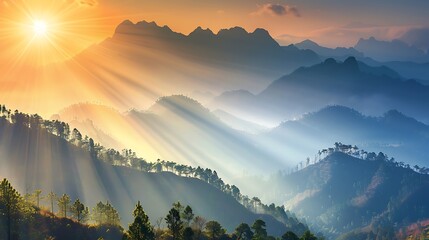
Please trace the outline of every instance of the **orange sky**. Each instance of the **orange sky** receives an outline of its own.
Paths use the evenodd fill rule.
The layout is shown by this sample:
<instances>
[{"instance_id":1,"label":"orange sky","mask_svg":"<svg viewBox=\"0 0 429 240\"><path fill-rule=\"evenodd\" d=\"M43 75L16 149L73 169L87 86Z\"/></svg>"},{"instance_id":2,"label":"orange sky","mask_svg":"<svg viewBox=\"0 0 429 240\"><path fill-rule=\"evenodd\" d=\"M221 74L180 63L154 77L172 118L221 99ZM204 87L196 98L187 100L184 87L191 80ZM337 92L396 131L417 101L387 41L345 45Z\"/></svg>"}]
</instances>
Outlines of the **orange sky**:
<instances>
[{"instance_id":1,"label":"orange sky","mask_svg":"<svg viewBox=\"0 0 429 240\"><path fill-rule=\"evenodd\" d=\"M292 0L288 1L244 0L236 0L232 1L222 0L217 1L173 0L158 1L140 0L2 0L0 6L0 43L10 46L11 55L23 54L25 48L27 56L43 58L42 62L48 62L53 60L67 58L74 55L88 46L111 36L116 26L125 19L129 19L135 22L142 20L155 21L160 25L169 25L173 30L187 34L198 26L211 29L215 32L222 28L229 28L235 26L241 26L251 32L256 28L265 28L279 41L283 44L300 41L309 38L328 46L352 46L361 37L375 36L380 39L391 39L397 37L407 29L411 27L422 26L426 25L425 14L420 12L429 6L427 1L412 0L407 2L396 0L391 1L381 0L376 3L364 3L358 4L350 0L339 1L335 0L316 1L312 0L304 1ZM34 41L31 31L32 21L38 19L44 19L49 26L49 41ZM13 56L3 54L3 58L9 59ZM42 47L39 45L51 45L51 47Z\"/></svg>"},{"instance_id":2,"label":"orange sky","mask_svg":"<svg viewBox=\"0 0 429 240\"><path fill-rule=\"evenodd\" d=\"M429 7L429 1L409 0L383 0L372 2L366 2L347 0L288 0L269 1L265 0L219 0L215 1L175 0L152 1L148 0L0 0L0 45L2 49L0 56L0 96L0 103L4 98L23 110L31 111L33 104L49 109L51 105L58 107L59 103L51 100L61 98L64 106L75 102L64 100L65 96L53 91L51 86L54 82L57 88L67 89L67 84L74 84L80 76L71 69L56 69L47 73L37 68L41 65L48 65L69 59L90 46L110 37L118 24L127 19L137 22L142 20L155 21L160 25L167 25L175 31L187 34L199 26L212 29L216 33L219 29L240 26L249 31L259 28L264 28L283 45L309 38L327 46L352 46L361 37L375 36L379 39L393 39L411 27L426 27L426 12ZM34 21L44 21L46 25L46 33L36 34L34 27ZM93 99L97 99L91 89L80 89ZM73 99L73 92L68 91L69 99ZM41 102L41 95L47 102ZM27 106L26 110L21 108Z\"/></svg>"}]
</instances>

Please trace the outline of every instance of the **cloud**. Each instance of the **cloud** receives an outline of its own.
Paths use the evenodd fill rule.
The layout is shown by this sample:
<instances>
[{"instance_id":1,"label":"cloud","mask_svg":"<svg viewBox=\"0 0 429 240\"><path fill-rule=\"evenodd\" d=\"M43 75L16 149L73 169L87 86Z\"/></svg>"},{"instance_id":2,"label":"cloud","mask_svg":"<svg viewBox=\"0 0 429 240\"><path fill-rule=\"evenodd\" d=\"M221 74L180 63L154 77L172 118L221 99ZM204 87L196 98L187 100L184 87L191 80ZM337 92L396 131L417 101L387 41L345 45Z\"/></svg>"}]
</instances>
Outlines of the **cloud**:
<instances>
[{"instance_id":1,"label":"cloud","mask_svg":"<svg viewBox=\"0 0 429 240\"><path fill-rule=\"evenodd\" d=\"M63 1L67 3L68 4L77 4L78 6L85 7L94 7L98 5L98 1L96 0L65 0Z\"/></svg>"},{"instance_id":2,"label":"cloud","mask_svg":"<svg viewBox=\"0 0 429 240\"><path fill-rule=\"evenodd\" d=\"M427 51L429 50L429 28L413 28L404 33L399 39L403 41L420 49Z\"/></svg>"},{"instance_id":3,"label":"cloud","mask_svg":"<svg viewBox=\"0 0 429 240\"><path fill-rule=\"evenodd\" d=\"M328 47L339 47L337 46L351 47L355 45L360 38L365 38L374 37L379 40L388 41L395 39L397 39L411 28L408 26L382 26L358 23L345 24L347 25L329 27L312 31L307 33L306 37Z\"/></svg>"},{"instance_id":4,"label":"cloud","mask_svg":"<svg viewBox=\"0 0 429 240\"><path fill-rule=\"evenodd\" d=\"M300 17L301 15L299 11L296 7L288 6L290 5L278 4L265 4L258 7L260 8L255 12L251 14L254 15L260 15L269 14L275 16L279 16L292 15L296 17Z\"/></svg>"},{"instance_id":5,"label":"cloud","mask_svg":"<svg viewBox=\"0 0 429 240\"><path fill-rule=\"evenodd\" d=\"M82 6L90 7L94 7L98 5L98 1L96 0L76 0L77 3Z\"/></svg>"}]
</instances>

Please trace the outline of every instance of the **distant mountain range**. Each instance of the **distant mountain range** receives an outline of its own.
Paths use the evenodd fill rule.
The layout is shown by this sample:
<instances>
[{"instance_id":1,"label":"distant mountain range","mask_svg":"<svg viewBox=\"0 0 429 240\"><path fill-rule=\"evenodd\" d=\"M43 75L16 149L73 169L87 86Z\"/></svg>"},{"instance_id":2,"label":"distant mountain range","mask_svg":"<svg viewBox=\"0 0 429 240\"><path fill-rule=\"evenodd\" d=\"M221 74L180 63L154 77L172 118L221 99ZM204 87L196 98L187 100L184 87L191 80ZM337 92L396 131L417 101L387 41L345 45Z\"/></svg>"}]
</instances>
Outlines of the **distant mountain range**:
<instances>
[{"instance_id":1,"label":"distant mountain range","mask_svg":"<svg viewBox=\"0 0 429 240\"><path fill-rule=\"evenodd\" d=\"M351 47L347 48L343 47L331 48L324 47L317 44L317 43L307 39L299 43L293 44L299 49L306 49L311 50L320 56L324 58L341 58L339 59L346 58L352 56L357 57L355 58L360 58L364 57L364 54L355 49Z\"/></svg>"},{"instance_id":2,"label":"distant mountain range","mask_svg":"<svg viewBox=\"0 0 429 240\"><path fill-rule=\"evenodd\" d=\"M371 67L351 57L342 62L338 62L331 58L311 67L303 67L275 81L264 90L256 95L243 91L226 92L215 99L211 104L210 108L219 108L236 115L248 116L247 120L258 117L268 121L280 121L297 117L307 112L315 111L329 105L342 105L350 107L370 115L377 115L392 109L396 109L423 122L429 122L428 107L426 103L429 99L429 87L412 80L405 81L399 78L389 69L381 67Z\"/></svg>"},{"instance_id":3,"label":"distant mountain range","mask_svg":"<svg viewBox=\"0 0 429 240\"><path fill-rule=\"evenodd\" d=\"M361 39L355 47L344 48L340 47L335 48L329 48L321 46L311 40L307 40L293 45L302 50L311 50L323 59L330 58L335 58L336 60L343 61L349 57L353 56L360 61L374 67L383 66L390 68L406 79L416 79L427 85L429 82L429 56L425 56L425 53L421 50L396 41L400 46L397 46L393 43L383 41L379 41L373 38L368 39ZM380 57L380 48L389 54L391 54ZM398 55L396 48L401 47L400 53L401 51L406 57ZM413 48L410 52L409 48ZM423 60L423 64L419 62Z\"/></svg>"},{"instance_id":4,"label":"distant mountain range","mask_svg":"<svg viewBox=\"0 0 429 240\"><path fill-rule=\"evenodd\" d=\"M408 62L425 63L429 62L429 55L425 51L418 48L414 46L411 46L404 42L400 40L386 41L380 41L372 37L368 39L360 39L354 47L357 50L361 52L366 56L382 62L399 61Z\"/></svg>"},{"instance_id":5,"label":"distant mountain range","mask_svg":"<svg viewBox=\"0 0 429 240\"><path fill-rule=\"evenodd\" d=\"M263 29L257 29L250 33L239 27L221 30L217 33L213 33L210 29L203 29L199 27L187 35L175 32L167 26L162 27L153 22L144 21L136 23L124 20L116 29L112 37L90 47L69 61L64 63L66 68L71 70L77 76L72 79L71 87L83 86L92 90L91 98L95 98L119 109L140 108L147 108L149 103L162 96L176 94L188 94L196 92L210 92L218 94L224 91L245 87L248 91L259 91L268 85L272 80L292 71L301 66L308 66L320 62L319 56L308 50L301 50L292 46L283 48ZM81 94L78 88L75 94ZM112 89L121 91L112 93ZM88 95L82 98L88 100Z\"/></svg>"},{"instance_id":6,"label":"distant mountain range","mask_svg":"<svg viewBox=\"0 0 429 240\"><path fill-rule=\"evenodd\" d=\"M351 143L364 148L369 151L381 151L401 162L405 162L413 165L428 166L429 151L426 146L429 144L429 126L410 118L395 110L389 111L379 117L373 117L365 116L355 110L341 106L330 106L315 112L304 115L301 119L287 121L281 124L269 132L259 135L260 145L266 142L273 148L283 146L283 155L292 155L304 162L307 157L313 158L313 155L320 149L325 148L327 143L342 142Z\"/></svg>"}]
</instances>

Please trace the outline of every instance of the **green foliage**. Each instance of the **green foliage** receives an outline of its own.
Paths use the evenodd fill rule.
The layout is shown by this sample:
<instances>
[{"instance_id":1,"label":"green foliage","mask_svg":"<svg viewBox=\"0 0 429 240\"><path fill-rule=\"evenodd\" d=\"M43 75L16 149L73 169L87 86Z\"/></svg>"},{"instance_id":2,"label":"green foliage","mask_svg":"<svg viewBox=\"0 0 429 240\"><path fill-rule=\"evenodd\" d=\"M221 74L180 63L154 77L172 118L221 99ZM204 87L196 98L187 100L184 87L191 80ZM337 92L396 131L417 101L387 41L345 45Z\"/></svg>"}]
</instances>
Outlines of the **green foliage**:
<instances>
[{"instance_id":1,"label":"green foliage","mask_svg":"<svg viewBox=\"0 0 429 240\"><path fill-rule=\"evenodd\" d=\"M19 193L12 187L10 183L7 179L3 179L0 185L0 222L3 223L1 227L3 227L3 231L1 232L5 233L2 239L14 239L18 238L19 232L18 230L19 222L23 220L23 216L21 211L22 209L23 200Z\"/></svg>"},{"instance_id":2,"label":"green foliage","mask_svg":"<svg viewBox=\"0 0 429 240\"><path fill-rule=\"evenodd\" d=\"M183 234L183 240L192 240L194 236L194 232L191 227L186 227L185 229L184 227Z\"/></svg>"},{"instance_id":3,"label":"green foliage","mask_svg":"<svg viewBox=\"0 0 429 240\"><path fill-rule=\"evenodd\" d=\"M252 226L253 231L254 229L254 234L253 239L258 240L265 239L267 236L266 225L264 221L260 219L257 219Z\"/></svg>"},{"instance_id":4,"label":"green foliage","mask_svg":"<svg viewBox=\"0 0 429 240\"><path fill-rule=\"evenodd\" d=\"M226 230L222 227L220 223L216 221L210 221L206 223L205 230L207 237L212 240L220 239L222 235L226 234Z\"/></svg>"},{"instance_id":5,"label":"green foliage","mask_svg":"<svg viewBox=\"0 0 429 240\"><path fill-rule=\"evenodd\" d=\"M140 203L140 201L138 201L138 202L134 211L133 210L134 222L129 225L129 229L125 235L124 236L125 239L132 240L154 240L155 238L155 234L153 228L150 224L149 218L148 217L144 211Z\"/></svg>"},{"instance_id":6,"label":"green foliage","mask_svg":"<svg viewBox=\"0 0 429 240\"><path fill-rule=\"evenodd\" d=\"M181 220L180 213L174 206L169 212L165 219L168 228L173 238L173 240L179 239L181 235L181 232L183 228L183 221Z\"/></svg>"},{"instance_id":7,"label":"green foliage","mask_svg":"<svg viewBox=\"0 0 429 240\"><path fill-rule=\"evenodd\" d=\"M119 226L120 224L120 220L118 211L108 202L104 203L99 201L93 209L91 215L92 220L97 224L100 225L108 225Z\"/></svg>"},{"instance_id":8,"label":"green foliage","mask_svg":"<svg viewBox=\"0 0 429 240\"><path fill-rule=\"evenodd\" d=\"M183 210L182 217L183 219L186 224L186 226L189 226L194 217L194 214L192 209L189 205Z\"/></svg>"},{"instance_id":9,"label":"green foliage","mask_svg":"<svg viewBox=\"0 0 429 240\"><path fill-rule=\"evenodd\" d=\"M290 231L286 232L286 233L282 235L281 240L299 240L299 237L293 232Z\"/></svg>"},{"instance_id":10,"label":"green foliage","mask_svg":"<svg viewBox=\"0 0 429 240\"><path fill-rule=\"evenodd\" d=\"M74 203L72 204L71 209L70 208L73 218L74 218L80 223L85 223L88 219L89 215L89 211L88 207L84 207L86 206L82 203L81 203L79 199L76 199Z\"/></svg>"},{"instance_id":11,"label":"green foliage","mask_svg":"<svg viewBox=\"0 0 429 240\"><path fill-rule=\"evenodd\" d=\"M66 194L63 194L59 199L58 197L57 204L59 208L59 216L66 218L67 218L67 214L69 211L71 201L70 197Z\"/></svg>"},{"instance_id":12,"label":"green foliage","mask_svg":"<svg viewBox=\"0 0 429 240\"><path fill-rule=\"evenodd\" d=\"M253 237L253 233L249 225L245 223L242 223L235 229L234 234L236 235L237 239L244 240L251 240Z\"/></svg>"},{"instance_id":13,"label":"green foliage","mask_svg":"<svg viewBox=\"0 0 429 240\"><path fill-rule=\"evenodd\" d=\"M303 235L304 236L301 236L300 240L317 240L317 236L316 238L311 232L307 230Z\"/></svg>"}]
</instances>

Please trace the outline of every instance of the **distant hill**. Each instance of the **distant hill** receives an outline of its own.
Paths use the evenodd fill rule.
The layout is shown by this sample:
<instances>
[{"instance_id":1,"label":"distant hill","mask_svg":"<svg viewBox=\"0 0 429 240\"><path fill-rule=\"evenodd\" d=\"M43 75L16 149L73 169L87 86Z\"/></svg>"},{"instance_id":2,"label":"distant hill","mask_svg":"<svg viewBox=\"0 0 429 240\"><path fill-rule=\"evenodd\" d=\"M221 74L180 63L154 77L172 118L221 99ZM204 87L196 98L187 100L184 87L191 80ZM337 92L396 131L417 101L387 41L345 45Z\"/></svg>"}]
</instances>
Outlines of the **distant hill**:
<instances>
[{"instance_id":1,"label":"distant hill","mask_svg":"<svg viewBox=\"0 0 429 240\"><path fill-rule=\"evenodd\" d=\"M305 157L310 157L320 149L326 147L326 143L343 142L349 142L359 146L364 146L366 150L373 151L381 151L393 157L399 161L406 162L412 165L417 164L424 166L429 165L427 160L429 156L429 152L426 147L429 143L429 126L415 120L395 110L389 111L379 117L372 117L366 116L352 109L341 106L330 106L313 113L306 114L300 119L287 121L283 123L276 128L267 133L259 135L260 142L268 141L272 144L276 144L285 146L283 154L290 154L294 153L295 157L304 161Z\"/></svg>"},{"instance_id":2,"label":"distant hill","mask_svg":"<svg viewBox=\"0 0 429 240\"><path fill-rule=\"evenodd\" d=\"M353 56L357 58L360 58L364 56L362 52L360 52L353 48L352 47L348 48L343 47L331 48L324 47L317 44L317 43L307 39L299 43L294 44L295 47L302 50L308 49L323 57L324 58L344 58L348 57Z\"/></svg>"},{"instance_id":3,"label":"distant hill","mask_svg":"<svg viewBox=\"0 0 429 240\"><path fill-rule=\"evenodd\" d=\"M386 41L381 41L372 37L368 39L360 39L354 47L357 50L361 52L366 56L382 62L400 61L407 62L411 62L424 63L429 62L429 55L424 51L420 49L415 46L411 46L404 42L400 40Z\"/></svg>"},{"instance_id":4,"label":"distant hill","mask_svg":"<svg viewBox=\"0 0 429 240\"><path fill-rule=\"evenodd\" d=\"M11 124L3 118L0 118L0 176L10 179L14 186L21 192L32 191L39 188L45 193L53 191L59 194L66 193L74 199L78 197L87 205L92 206L99 201L109 201L120 212L122 224L128 224L131 220L131 214L136 202L140 200L144 208L153 222L157 219L166 215L173 202L179 201L183 204L192 206L196 214L221 222L230 232L241 222L253 223L256 219L261 218L267 223L268 231L272 234L279 236L286 230L286 226L277 221L271 216L254 214L237 202L233 197L198 179L181 177L168 172L154 173L143 172L124 167L116 167L94 159L90 152L71 144L65 140L48 132L44 129L35 127L31 128L17 124Z\"/></svg>"},{"instance_id":5,"label":"distant hill","mask_svg":"<svg viewBox=\"0 0 429 240\"><path fill-rule=\"evenodd\" d=\"M366 114L376 115L391 109L396 109L405 114L424 122L429 122L428 108L426 103L429 99L429 87L412 80L405 81L395 77L394 73L385 68L370 67L357 61L353 56L342 62L338 62L333 59L327 59L323 63L308 67L301 68L275 81L257 95L245 94L238 92L230 92L223 94L215 99L211 105L235 114L245 111L247 115L261 116L265 118L280 121L297 117L307 112L315 111L329 105L342 105L354 108Z\"/></svg>"},{"instance_id":6,"label":"distant hill","mask_svg":"<svg viewBox=\"0 0 429 240\"><path fill-rule=\"evenodd\" d=\"M311 50L319 55L323 59L330 58L334 58L338 61L343 61L349 57L354 56L359 61L364 63L367 65L375 67L383 67L387 70L389 68L401 76L406 79L414 79L419 81L424 84L428 85L429 81L429 63L429 59L423 63L414 62L409 59L397 58L399 59L384 59L387 61L376 61L369 56L374 56L377 52L373 54L365 55L361 52L352 47L348 48L344 48L338 47L334 49L321 46L314 42L310 40L306 40L304 41L293 45L302 50L306 49Z\"/></svg>"},{"instance_id":7,"label":"distant hill","mask_svg":"<svg viewBox=\"0 0 429 240\"><path fill-rule=\"evenodd\" d=\"M362 160L340 152L334 152L319 162L294 173L278 177L278 181L276 191L283 196L287 208L293 210L301 217L305 217L310 224L324 228L325 233L329 232L331 237L335 237L353 230L370 226L375 229L381 226L387 226L399 228L419 220L429 218L429 202L423 200L429 198L429 175L417 173L410 169L404 167L400 167L395 163L384 160Z\"/></svg>"}]
</instances>

